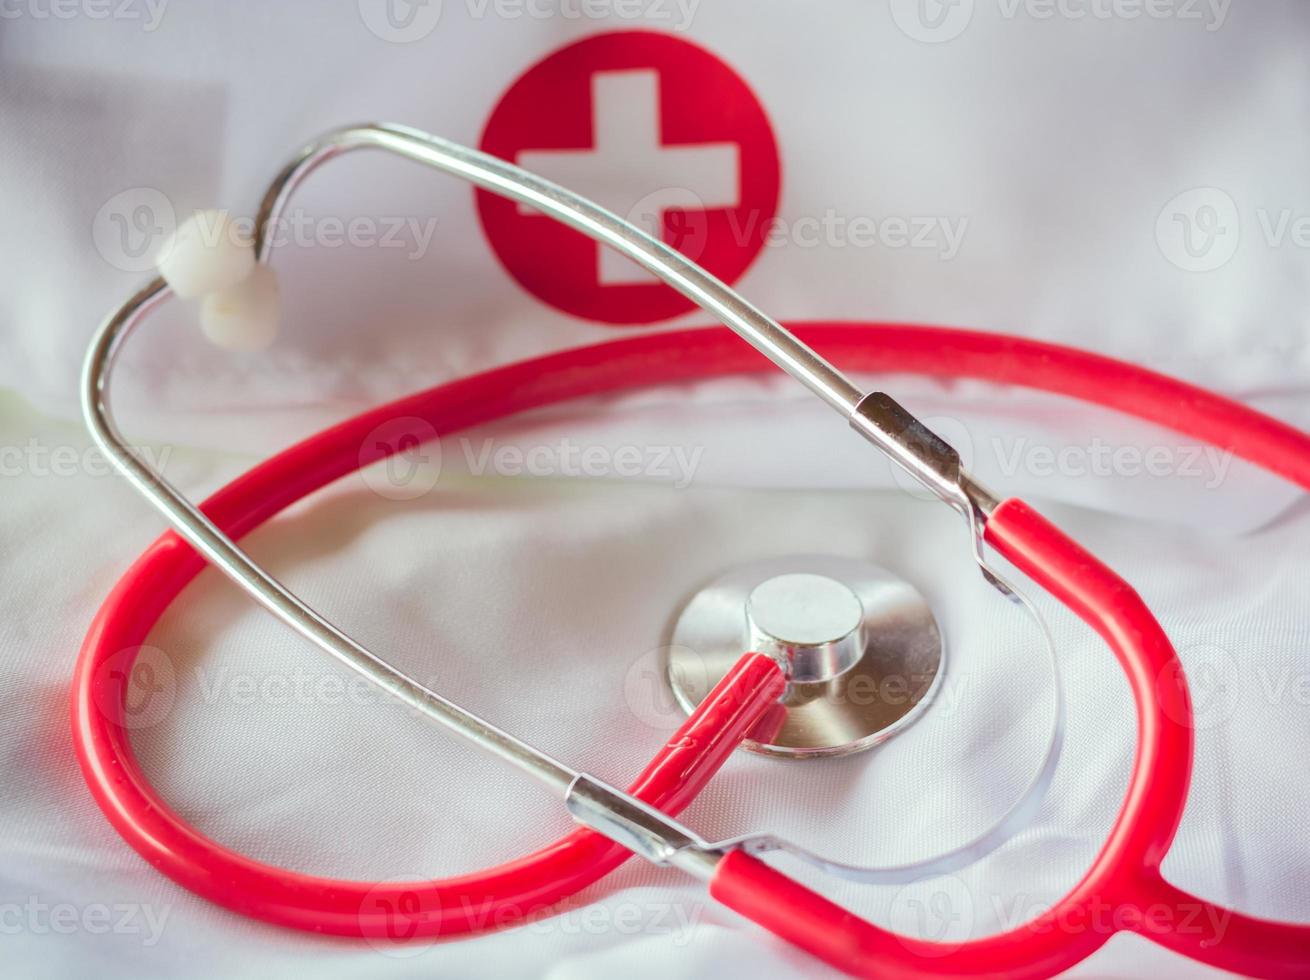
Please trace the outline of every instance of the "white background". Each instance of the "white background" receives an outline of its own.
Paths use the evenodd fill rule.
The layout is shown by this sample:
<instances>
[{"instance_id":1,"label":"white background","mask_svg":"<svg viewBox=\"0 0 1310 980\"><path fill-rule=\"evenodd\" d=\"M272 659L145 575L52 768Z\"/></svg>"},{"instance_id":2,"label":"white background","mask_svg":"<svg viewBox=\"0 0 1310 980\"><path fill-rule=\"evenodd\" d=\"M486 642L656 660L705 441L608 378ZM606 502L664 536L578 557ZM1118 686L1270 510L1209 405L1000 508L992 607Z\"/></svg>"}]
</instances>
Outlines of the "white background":
<instances>
[{"instance_id":1,"label":"white background","mask_svg":"<svg viewBox=\"0 0 1310 980\"><path fill-rule=\"evenodd\" d=\"M665 873L633 865L583 897L586 905L529 929L409 952L277 932L212 908L154 874L112 833L83 788L67 736L66 687L78 645L99 600L161 525L118 479L100 475L75 418L77 362L96 322L143 279L105 256L103 214L123 192L162 194L179 213L212 205L247 213L286 156L313 134L346 122L385 117L473 144L503 88L552 49L595 32L639 26L685 35L733 65L757 93L776 130L784 170L780 216L939 216L968 223L960 252L790 242L767 248L737 285L779 319L875 318L991 328L1091 347L1211 386L1305 426L1309 257L1292 228L1310 212L1305 8L1297 3L1146 5L1169 16L1126 16L1132 4L957 2L935 32L907 4L723 2L695 7L688 25L671 5L647 8L648 20L521 16L447 0L430 34L406 44L378 38L372 5L168 3L156 25L146 5L61 7L7 2L0 25L0 194L5 220L0 330L3 592L0 632L0 900L5 961L27 976L320 973L325 976L811 976L815 968ZM683 596L736 562L802 550L867 556L909 577L929 595L951 638L961 698L873 756L803 767L738 757L688 815L710 837L767 827L854 860L907 859L960 843L1004 810L1037 759L1045 690L1030 647L976 580L951 517L897 489L825 412L779 379L621 397L470 435L476 445L682 447L701 455L686 489L651 471L623 481L468 474L461 444L447 441L435 491L400 503L353 479L256 538L257 553L350 631L460 700L571 762L618 781L637 769L676 721L625 695ZM1238 464L1197 475L1047 472L1031 446L1162 445L1178 464L1192 442L1043 397L897 378L884 382L970 452L988 482L1038 498L1142 590L1198 677L1217 678L1215 712L1199 734L1192 802L1166 872L1183 887L1251 913L1310 919L1303 760L1310 745L1305 589L1310 512L1293 491ZM174 482L199 497L293 438L373 402L518 357L617 336L551 310L515 285L486 246L468 188L393 160L342 160L315 177L296 200L319 215L407 215L438 222L426 254L321 245L278 252L287 312L280 342L264 356L226 356L203 345L187 307L173 308L134 337L118 384L128 432L157 441ZM567 822L539 792L385 706L223 697L225 676L326 677L335 669L208 575L151 639L179 669L175 705L134 743L166 798L220 841L305 871L387 879L463 872L543 843ZM1006 913L1059 898L1094 855L1126 781L1133 717L1111 657L1073 621L1050 612L1072 697L1068 756L1037 825L961 879L974 935L1003 928ZM1141 940L1117 939L1079 970L1085 976L1200 973ZM166 918L159 939L86 927L86 909L127 904ZM1211 206L1226 231L1199 257L1182 250L1168 216ZM877 921L902 926L910 893L837 888L834 895ZM74 906L82 923L66 936L47 929L37 906Z\"/></svg>"}]
</instances>

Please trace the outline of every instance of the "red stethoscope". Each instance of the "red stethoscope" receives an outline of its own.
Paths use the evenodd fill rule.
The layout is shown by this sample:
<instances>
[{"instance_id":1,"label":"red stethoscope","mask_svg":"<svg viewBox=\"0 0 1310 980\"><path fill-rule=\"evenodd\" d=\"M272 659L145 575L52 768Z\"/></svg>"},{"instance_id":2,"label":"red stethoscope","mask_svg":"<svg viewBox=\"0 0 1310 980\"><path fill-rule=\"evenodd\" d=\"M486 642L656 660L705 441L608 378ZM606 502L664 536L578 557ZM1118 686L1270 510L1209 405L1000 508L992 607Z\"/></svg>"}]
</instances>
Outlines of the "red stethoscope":
<instances>
[{"instance_id":1,"label":"red stethoscope","mask_svg":"<svg viewBox=\"0 0 1310 980\"><path fill-rule=\"evenodd\" d=\"M1117 575L1019 499L997 500L965 473L955 452L884 394L860 392L840 371L918 373L1020 385L1100 404L1210 442L1310 490L1310 436L1233 401L1139 367L1066 347L974 331L871 323L805 323L784 329L686 258L583 198L484 154L403 127L369 124L336 131L308 147L280 173L262 203L255 227L269 229L294 186L320 162L357 147L388 149L535 207L634 259L732 327L663 332L553 354L461 379L371 410L282 451L195 507L132 453L112 424L107 405L108 372L121 342L136 322L171 293L201 296L207 333L238 346L265 341L276 314L266 235L243 247L183 232L161 274L107 319L91 344L83 380L84 409L93 435L126 476L174 525L133 564L99 610L81 651L72 688L73 739L85 779L112 825L150 864L188 889L241 914L300 930L358 937L395 936L398 909L412 938L449 937L509 926L597 881L634 853L703 879L714 898L843 971L867 977L1041 977L1070 968L1120 931L1134 932L1201 963L1258 977L1310 976L1310 926L1259 919L1213 905L1168 883L1159 871L1185 809L1193 753L1192 710L1182 667L1166 635L1139 596ZM1138 737L1132 777L1109 838L1080 883L1049 911L1005 933L948 945L907 937L864 921L771 867L747 843L709 844L674 819L742 742L773 726L788 679L785 661L745 652L625 792L568 767L406 677L331 625L250 559L235 542L306 495L400 447L556 402L614 391L769 370L739 337L803 383L967 520L978 560L989 547L1091 626L1117 655L1136 702ZM580 829L539 850L491 869L420 886L325 879L262 864L225 848L185 823L150 786L133 757L125 714L135 655L166 608L209 562L304 636L414 709L559 791ZM368 436L385 422L393 426L390 447L362 453Z\"/></svg>"}]
</instances>

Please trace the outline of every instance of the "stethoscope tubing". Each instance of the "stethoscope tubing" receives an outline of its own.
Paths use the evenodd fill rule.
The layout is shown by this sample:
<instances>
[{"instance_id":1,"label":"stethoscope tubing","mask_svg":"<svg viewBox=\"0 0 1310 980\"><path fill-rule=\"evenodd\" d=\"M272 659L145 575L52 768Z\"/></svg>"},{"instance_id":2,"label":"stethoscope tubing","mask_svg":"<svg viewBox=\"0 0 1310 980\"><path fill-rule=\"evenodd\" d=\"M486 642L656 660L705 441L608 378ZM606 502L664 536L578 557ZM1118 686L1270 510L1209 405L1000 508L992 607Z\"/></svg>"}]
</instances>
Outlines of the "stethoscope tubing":
<instances>
[{"instance_id":1,"label":"stethoscope tubing","mask_svg":"<svg viewBox=\"0 0 1310 980\"><path fill-rule=\"evenodd\" d=\"M947 949L880 930L821 898L746 853L732 852L720 861L710 886L715 897L849 973L882 976L1045 976L1071 966L1109 939L1107 930L1046 928L1096 899L1144 909L1148 904L1205 904L1164 881L1158 869L1182 817L1191 763L1190 707L1178 658L1147 608L1124 582L1019 501L998 506L986 525L987 542L1097 629L1119 656L1138 704L1139 747L1126 799L1109 839L1084 880L1047 916L1006 933ZM155 867L190 889L244 914L308 931L384 936L388 923L363 903L387 894L385 884L312 878L252 861L206 838L170 810L138 769L118 707L124 703L131 651L143 644L158 617L206 564L190 546L168 531L139 559L102 607L82 649L73 685L74 738L83 772L100 806L123 837ZM362 414L274 456L211 497L202 510L231 536L239 538L297 500L359 467L362 439L384 421L411 419L417 435L451 432L553 402L636 387L768 370L768 366L725 329L652 333L521 362L431 389ZM1025 385L1099 403L1213 443L1310 489L1310 436L1223 397L1129 364L1065 347L977 332L913 326L823 323L794 326L797 335L847 370L912 372ZM595 881L627 854L590 831L579 831L524 860L430 886L431 914L418 922L415 936L453 935L508 923ZM1170 929L1147 915L1121 917L1117 924L1203 962L1259 976L1305 975L1310 926L1271 922L1224 909L1223 938ZM741 710L688 719L714 736L667 761L675 738L648 770L642 798L671 810L685 804L757 719L778 677L757 660L744 662L721 693ZM454 896L478 896L475 914L460 918Z\"/></svg>"}]
</instances>

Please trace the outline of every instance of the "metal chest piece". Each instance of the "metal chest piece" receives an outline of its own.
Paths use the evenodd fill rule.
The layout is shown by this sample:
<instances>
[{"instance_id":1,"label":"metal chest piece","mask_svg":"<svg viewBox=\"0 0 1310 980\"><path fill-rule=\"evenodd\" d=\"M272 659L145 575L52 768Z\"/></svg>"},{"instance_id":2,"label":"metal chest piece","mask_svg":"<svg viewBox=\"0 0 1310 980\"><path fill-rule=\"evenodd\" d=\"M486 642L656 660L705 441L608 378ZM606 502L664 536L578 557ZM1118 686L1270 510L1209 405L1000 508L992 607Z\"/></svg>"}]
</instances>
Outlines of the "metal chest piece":
<instances>
[{"instance_id":1,"label":"metal chest piece","mask_svg":"<svg viewBox=\"0 0 1310 980\"><path fill-rule=\"evenodd\" d=\"M742 742L748 750L776 757L817 757L845 755L871 748L903 730L924 711L941 681L944 652L940 629L924 597L912 585L878 566L856 559L816 555L766 559L737 567L697 592L678 614L669 640L666 675L679 705L689 713L748 649L774 657L785 669L790 683L779 710L756 739Z\"/></svg>"}]
</instances>

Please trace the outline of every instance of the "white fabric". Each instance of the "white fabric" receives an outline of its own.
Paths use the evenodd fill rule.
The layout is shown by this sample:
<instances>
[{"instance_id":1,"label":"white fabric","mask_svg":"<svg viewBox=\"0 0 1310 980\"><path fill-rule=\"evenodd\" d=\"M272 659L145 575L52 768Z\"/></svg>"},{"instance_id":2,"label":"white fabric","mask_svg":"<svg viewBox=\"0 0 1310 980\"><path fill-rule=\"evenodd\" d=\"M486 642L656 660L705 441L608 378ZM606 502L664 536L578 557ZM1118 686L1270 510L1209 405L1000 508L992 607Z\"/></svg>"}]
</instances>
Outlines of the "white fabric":
<instances>
[{"instance_id":1,"label":"white fabric","mask_svg":"<svg viewBox=\"0 0 1310 980\"><path fill-rule=\"evenodd\" d=\"M250 539L256 554L348 630L443 691L572 763L615 781L629 777L677 721L654 677L664 621L684 596L731 563L799 550L870 556L907 576L929 596L942 619L951 666L939 704L876 755L802 766L737 756L688 814L691 824L712 837L766 827L848 860L897 861L962 843L1002 813L1036 766L1048 714L1048 683L1028 624L980 583L954 518L941 507L899 494L668 487L445 476L435 491L410 502L379 496L362 478L349 480ZM696 885L634 862L558 917L526 929L404 952L282 933L219 911L164 881L123 846L86 794L70 752L66 682L90 612L158 523L118 478L29 474L8 479L3 801L6 949L11 961L61 974L160 975L201 962L213 977L311 969L326 976L814 975L814 966L708 902ZM150 641L174 672L150 725L133 736L144 767L174 807L220 841L298 870L358 877L423 878L471 869L541 844L567 828L566 817L539 789L351 684L345 675L209 573L183 597ZM1305 919L1310 788L1293 773L1308 750L1305 677L1310 676L1303 616L1310 511L1302 504L1271 528L1235 539L1057 509L1054 514L1136 582L1193 668L1200 708L1196 772L1186 819L1165 870L1180 885L1248 912ZM915 929L914 902L945 888L976 936L1060 897L1096 852L1127 779L1134 725L1126 687L1111 656L1083 627L1045 602L1071 695L1068 747L1042 817L1025 833L960 878L914 890L835 886L833 894L876 921ZM1169 975L1204 975L1143 942L1119 939L1075 972L1085 976L1139 976L1143 962L1159 962ZM75 428L40 421L12 406L5 436L83 452L86 442ZM179 449L168 472L193 494L246 466ZM122 933L92 933L98 906L136 909ZM54 934L44 907L92 924Z\"/></svg>"},{"instance_id":2,"label":"white fabric","mask_svg":"<svg viewBox=\"0 0 1310 980\"><path fill-rule=\"evenodd\" d=\"M447 0L435 31L413 44L386 44L366 27L376 7L304 3L180 5L123 5L140 18L54 17L38 2L6 6L0 65L0 200L4 207L0 422L3 473L0 698L0 917L5 963L17 975L211 975L606 977L816 976L817 966L709 902L698 885L635 863L532 928L404 951L289 934L219 911L160 878L123 845L88 798L70 751L66 685L95 606L161 523L89 450L75 417L77 365L93 325L143 278L106 260L107 212L160 195L177 214L208 206L250 210L270 175L303 139L349 120L387 117L475 144L503 89L535 61L576 38L637 25L691 39L733 66L757 93L779 139L784 227L826 216L968 219L959 252L788 240L765 248L737 285L780 319L885 318L989 327L1087 346L1211 385L1306 426L1305 255L1294 232L1310 148L1304 134L1307 10L1293 0L1243 7L1178 2L1171 17L1039 15L1046 5L984 0L947 5L957 38L924 38L909 4L735 2L695 5L690 22L650 20L473 16L483 5ZM700 584L741 560L799 551L868 556L918 583L941 615L953 658L942 703L878 753L809 767L736 756L687 817L710 837L768 828L849 860L887 861L931 853L967 839L1001 813L1036 765L1049 693L1028 636L972 569L955 518L906 489L822 408L780 378L679 387L568 406L443 442L436 489L411 501L374 479L351 478L253 538L256 553L348 630L462 702L576 765L621 782L677 722L650 677L669 614ZM1204 704L1190 807L1165 872L1181 886L1255 914L1310 920L1309 790L1296 764L1310 752L1306 604L1310 510L1291 489L1228 458L1192 455L1196 443L1045 396L889 377L880 381L951 439L991 485L1035 498L1138 586L1178 645ZM220 841L307 872L412 879L469 870L538 845L568 826L546 795L370 695L329 685L337 670L208 573L151 637L177 679L168 710L133 741L166 798ZM155 440L168 477L197 498L287 442L370 402L532 353L625 335L551 309L518 286L488 249L468 188L395 161L366 156L332 163L296 199L313 216L437 219L427 251L285 245L277 254L288 314L277 346L259 358L208 349L181 305L162 312L130 344L119 385L126 432ZM946 886L974 935L998 930L1068 890L1095 853L1121 797L1132 744L1132 709L1112 658L1079 624L1047 605L1071 696L1067 753L1039 822L1009 846ZM1086 977L1213 976L1141 940L1121 936L1073 972ZM1168 219L1224 203L1220 221L1241 232L1234 255L1208 272L1177 245ZM832 888L832 895L876 921L913 930L920 890ZM1103 452L1121 444L1157 454L1158 472L1122 457L1102 472ZM598 466L579 474L567 447L597 449ZM1174 199L1199 186L1222 195Z\"/></svg>"},{"instance_id":3,"label":"white fabric","mask_svg":"<svg viewBox=\"0 0 1310 980\"><path fill-rule=\"evenodd\" d=\"M781 0L698 4L685 31L682 20L496 17L504 0L446 0L436 29L410 45L380 41L353 4L332 13L316 2L169 5L151 31L144 0L131 0L140 20L18 16L5 19L3 79L5 266L13 285L2 298L7 350L0 376L63 414L72 411L76 365L91 327L141 279L112 239L115 196L159 205L159 226L204 206L250 213L269 178L304 140L346 122L385 117L475 145L502 92L527 68L568 41L641 26L700 44L733 67L758 96L776 134L782 165L781 242L766 248L739 283L745 294L778 318L873 317L1004 329L1089 346L1244 395L1275 395L1305 379L1305 261L1292 227L1303 212L1305 58L1306 7L1295 0L1262 3L1258 12L1217 0L1165 4L1175 17L1033 17L1036 0L968 0L969 26L953 40L932 45L907 36L884 6L841 0L816 11ZM295 204L314 224L316 244L279 250L288 319L283 343L262 358L216 357L191 330L154 328L129 360L124 388L177 407L373 401L527 353L610 338L616 331L558 313L519 288L489 252L467 186L374 154L335 162L302 187ZM1235 202L1237 254L1210 273L1179 268L1173 239L1156 242L1157 220L1180 193L1213 185ZM813 226L829 215L839 220L939 218L965 230L959 248L893 247ZM325 220L413 218L412 249L333 244ZM1071 9L1118 9L1110 0L1069 0ZM1310 418L1292 397L1284 409ZM681 173L656 175L677 186Z\"/></svg>"}]
</instances>

